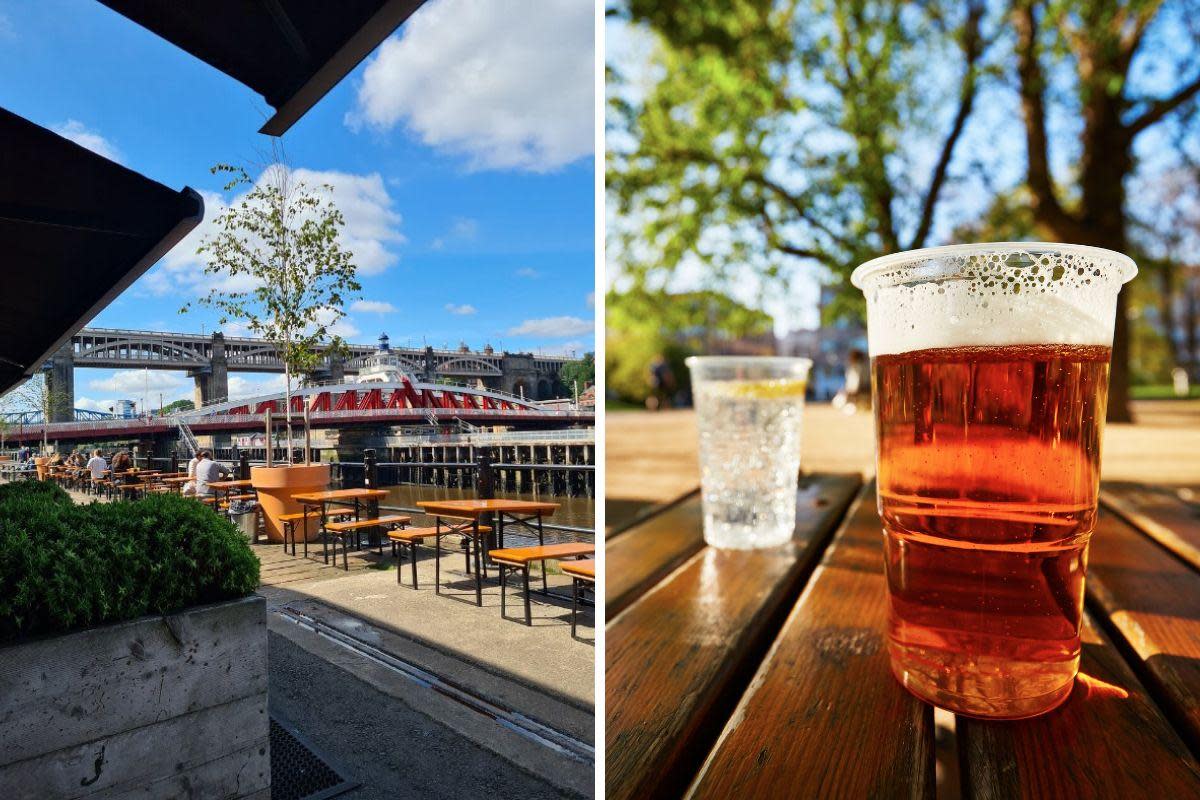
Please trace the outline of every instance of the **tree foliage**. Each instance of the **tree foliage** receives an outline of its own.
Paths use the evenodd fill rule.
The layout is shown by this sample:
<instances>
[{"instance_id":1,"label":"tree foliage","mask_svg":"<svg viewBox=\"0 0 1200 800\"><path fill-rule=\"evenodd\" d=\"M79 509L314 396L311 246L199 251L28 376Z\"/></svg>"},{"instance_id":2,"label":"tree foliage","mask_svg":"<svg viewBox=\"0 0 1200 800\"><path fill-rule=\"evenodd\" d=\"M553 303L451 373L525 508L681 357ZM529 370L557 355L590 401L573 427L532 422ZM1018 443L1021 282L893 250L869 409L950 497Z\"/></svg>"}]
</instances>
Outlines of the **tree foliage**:
<instances>
[{"instance_id":1,"label":"tree foliage","mask_svg":"<svg viewBox=\"0 0 1200 800\"><path fill-rule=\"evenodd\" d=\"M664 287L683 276L721 291L752 278L785 291L799 270L812 269L837 291L826 318L862 314L861 295L847 284L850 270L873 256L991 232L1026 232L1029 237L1096 245L1128 252L1131 205L1125 191L1139 167L1138 141L1156 141L1156 161L1195 138L1196 97L1200 90L1200 4L1195 0L992 0L901 2L894 0L629 0L611 9L633 29L652 33L650 62L641 72L610 64L608 184L614 221L609 246L613 270L640 286ZM1127 417L1128 330L1123 299L1114 344L1112 416ZM993 152L966 144L985 97L991 113L976 140L1002 143ZM966 204L951 201L986 192L982 219L962 218Z\"/></svg>"},{"instance_id":2,"label":"tree foliage","mask_svg":"<svg viewBox=\"0 0 1200 800\"><path fill-rule=\"evenodd\" d=\"M197 252L206 260L205 272L217 282L197 303L218 310L221 324L238 321L254 334L273 343L284 361L286 381L287 437L291 441L291 394L294 375L314 369L324 349L343 347L340 338L330 333L334 324L345 315L344 305L360 288L353 254L338 241L346 221L332 198L333 186L312 187L295 179L288 166L277 162L267 167L258 181L253 181L243 167L221 164L212 171L231 176L225 190L250 187L240 201L226 209L216 220L216 232L204 239Z\"/></svg>"},{"instance_id":3,"label":"tree foliage","mask_svg":"<svg viewBox=\"0 0 1200 800\"><path fill-rule=\"evenodd\" d=\"M564 387L570 391L575 384L581 392L587 387L595 382L595 352L586 352L581 359L564 364L560 373L560 378Z\"/></svg>"},{"instance_id":4,"label":"tree foliage","mask_svg":"<svg viewBox=\"0 0 1200 800\"><path fill-rule=\"evenodd\" d=\"M659 356L667 361L680 386L688 385L684 358L697 353L719 353L731 342L768 336L773 332L773 319L765 313L738 303L722 293L711 291L671 294L663 291L636 288L623 292L609 291L606 301L606 352L605 383L608 392L626 401L642 403L650 391L648 366Z\"/></svg>"},{"instance_id":5,"label":"tree foliage","mask_svg":"<svg viewBox=\"0 0 1200 800\"><path fill-rule=\"evenodd\" d=\"M708 287L721 288L745 279L747 267L770 282L789 279L798 266L817 264L829 282L844 285L854 266L878 254L925 245L949 177L949 165L976 100L987 47L981 2L903 4L858 0L681 2L631 2L625 11L628 20L658 32L651 72L657 79L641 98L615 65L616 86L610 105L609 189L620 219L612 246L621 272L643 283L662 284L665 273L687 264L702 266ZM861 297L842 291L834 315L861 314ZM930 147L938 154L935 163L921 170Z\"/></svg>"}]
</instances>

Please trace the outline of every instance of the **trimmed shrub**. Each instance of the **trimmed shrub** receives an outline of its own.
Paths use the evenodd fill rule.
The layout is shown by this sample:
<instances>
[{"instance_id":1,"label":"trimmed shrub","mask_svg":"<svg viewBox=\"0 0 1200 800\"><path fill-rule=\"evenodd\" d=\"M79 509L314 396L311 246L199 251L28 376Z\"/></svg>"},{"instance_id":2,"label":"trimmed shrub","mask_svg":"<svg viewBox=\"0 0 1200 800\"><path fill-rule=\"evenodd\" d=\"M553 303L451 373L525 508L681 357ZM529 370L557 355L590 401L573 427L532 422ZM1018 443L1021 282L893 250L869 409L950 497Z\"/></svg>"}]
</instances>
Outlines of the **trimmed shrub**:
<instances>
[{"instance_id":1,"label":"trimmed shrub","mask_svg":"<svg viewBox=\"0 0 1200 800\"><path fill-rule=\"evenodd\" d=\"M34 635L63 632L132 619L149 614L168 614L189 607L248 595L258 587L259 563L241 532L227 520L192 500L172 495L160 495L133 502L75 505L59 487L35 481L0 486L0 642Z\"/></svg>"}]
</instances>

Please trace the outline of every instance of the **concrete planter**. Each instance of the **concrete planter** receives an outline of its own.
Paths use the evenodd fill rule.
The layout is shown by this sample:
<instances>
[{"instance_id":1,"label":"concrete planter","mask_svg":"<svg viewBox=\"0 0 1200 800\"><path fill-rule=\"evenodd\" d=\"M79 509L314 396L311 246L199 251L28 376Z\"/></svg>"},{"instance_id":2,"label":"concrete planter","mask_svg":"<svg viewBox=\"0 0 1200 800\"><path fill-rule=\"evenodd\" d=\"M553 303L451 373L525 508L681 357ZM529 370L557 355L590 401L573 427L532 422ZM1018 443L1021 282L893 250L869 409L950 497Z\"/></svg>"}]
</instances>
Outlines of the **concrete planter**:
<instances>
[{"instance_id":1,"label":"concrete planter","mask_svg":"<svg viewBox=\"0 0 1200 800\"><path fill-rule=\"evenodd\" d=\"M267 630L264 598L252 597L193 608L168 617L148 617L109 626L0 647L0 796L7 800L55 798L148 798L157 797L270 798L267 696Z\"/></svg>"}]
</instances>

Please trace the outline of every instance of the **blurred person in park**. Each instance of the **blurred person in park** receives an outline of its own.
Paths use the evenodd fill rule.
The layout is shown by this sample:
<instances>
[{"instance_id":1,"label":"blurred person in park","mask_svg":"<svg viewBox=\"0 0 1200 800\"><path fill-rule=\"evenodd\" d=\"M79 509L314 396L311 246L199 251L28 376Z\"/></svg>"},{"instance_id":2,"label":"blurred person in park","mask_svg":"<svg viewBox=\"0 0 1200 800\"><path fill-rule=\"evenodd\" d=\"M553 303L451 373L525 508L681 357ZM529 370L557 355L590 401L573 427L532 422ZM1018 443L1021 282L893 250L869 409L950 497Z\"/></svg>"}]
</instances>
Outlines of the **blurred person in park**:
<instances>
[{"instance_id":1,"label":"blurred person in park","mask_svg":"<svg viewBox=\"0 0 1200 800\"><path fill-rule=\"evenodd\" d=\"M649 365L648 374L651 390L645 401L647 410L655 411L671 407L672 401L677 383L671 366L662 353L656 355Z\"/></svg>"}]
</instances>

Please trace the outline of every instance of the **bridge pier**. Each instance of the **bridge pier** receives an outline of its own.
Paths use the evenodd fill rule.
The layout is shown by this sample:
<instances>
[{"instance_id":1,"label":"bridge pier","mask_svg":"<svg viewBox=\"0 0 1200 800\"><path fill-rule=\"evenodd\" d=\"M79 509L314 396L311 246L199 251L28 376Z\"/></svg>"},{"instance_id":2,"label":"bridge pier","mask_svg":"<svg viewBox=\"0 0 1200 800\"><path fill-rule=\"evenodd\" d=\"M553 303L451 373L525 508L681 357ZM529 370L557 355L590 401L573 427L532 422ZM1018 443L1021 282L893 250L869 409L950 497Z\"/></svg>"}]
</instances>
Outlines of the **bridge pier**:
<instances>
[{"instance_id":1,"label":"bridge pier","mask_svg":"<svg viewBox=\"0 0 1200 800\"><path fill-rule=\"evenodd\" d=\"M44 374L47 385L50 422L74 422L75 397L74 392L74 361L73 344L68 340L51 358L50 367Z\"/></svg>"},{"instance_id":2,"label":"bridge pier","mask_svg":"<svg viewBox=\"0 0 1200 800\"><path fill-rule=\"evenodd\" d=\"M212 353L210 364L206 367L189 371L189 376L195 379L194 402L197 409L209 404L228 400L228 364L223 333L217 332L212 335Z\"/></svg>"},{"instance_id":3,"label":"bridge pier","mask_svg":"<svg viewBox=\"0 0 1200 800\"><path fill-rule=\"evenodd\" d=\"M501 390L511 394L522 395L528 400L546 399L539 396L538 373L532 355L522 354L504 353L502 361L503 382Z\"/></svg>"}]
</instances>

